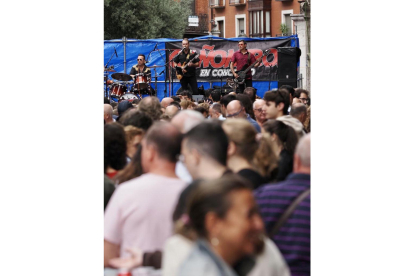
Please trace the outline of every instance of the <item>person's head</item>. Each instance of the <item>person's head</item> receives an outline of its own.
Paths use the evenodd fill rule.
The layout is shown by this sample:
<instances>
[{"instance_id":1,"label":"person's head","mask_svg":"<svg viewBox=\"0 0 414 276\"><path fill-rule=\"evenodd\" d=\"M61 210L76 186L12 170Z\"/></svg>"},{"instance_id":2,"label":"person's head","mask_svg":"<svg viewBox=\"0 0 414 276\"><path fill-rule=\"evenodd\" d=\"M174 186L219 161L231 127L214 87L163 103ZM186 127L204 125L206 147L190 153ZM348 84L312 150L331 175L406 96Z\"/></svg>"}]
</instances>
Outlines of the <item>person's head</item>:
<instances>
[{"instance_id":1,"label":"person's head","mask_svg":"<svg viewBox=\"0 0 414 276\"><path fill-rule=\"evenodd\" d=\"M294 97L295 90L292 86L288 85L281 85L283 86L279 87L279 89L283 89L287 90L290 96L290 104L292 104L292 101Z\"/></svg>"},{"instance_id":2,"label":"person's head","mask_svg":"<svg viewBox=\"0 0 414 276\"><path fill-rule=\"evenodd\" d=\"M223 122L222 127L226 134L229 140L228 157L237 156L241 157L252 164L255 153L258 148L258 143L256 140L256 130L251 123L246 120L242 119L235 119L233 120L226 120Z\"/></svg>"},{"instance_id":3,"label":"person's head","mask_svg":"<svg viewBox=\"0 0 414 276\"><path fill-rule=\"evenodd\" d=\"M202 114L196 111L192 110L185 110L178 112L178 114L172 118L171 123L178 128L181 133L183 134L187 132L192 128L205 120L205 119Z\"/></svg>"},{"instance_id":4,"label":"person's head","mask_svg":"<svg viewBox=\"0 0 414 276\"><path fill-rule=\"evenodd\" d=\"M193 109L198 112L199 112L204 116L202 117L207 118L209 114L209 108L207 103L207 107L205 106L206 105L200 104Z\"/></svg>"},{"instance_id":5,"label":"person's head","mask_svg":"<svg viewBox=\"0 0 414 276\"><path fill-rule=\"evenodd\" d=\"M225 118L226 116L226 109L228 104L232 101L236 99L236 95L232 94L228 94L221 98L220 103L222 107L222 113Z\"/></svg>"},{"instance_id":6,"label":"person's head","mask_svg":"<svg viewBox=\"0 0 414 276\"><path fill-rule=\"evenodd\" d=\"M137 147L140 143L145 133L145 131L144 130L131 125L129 125L124 127L125 134L127 146L127 156L131 158L134 156L137 150Z\"/></svg>"},{"instance_id":7,"label":"person's head","mask_svg":"<svg viewBox=\"0 0 414 276\"><path fill-rule=\"evenodd\" d=\"M118 172L114 179L114 182L120 184L127 181L140 176L144 173L143 172L141 162L141 157L142 145L138 143L135 153L131 159L131 160L125 167L125 168Z\"/></svg>"},{"instance_id":8,"label":"person's head","mask_svg":"<svg viewBox=\"0 0 414 276\"><path fill-rule=\"evenodd\" d=\"M311 133L304 135L299 141L296 148L294 156L293 172L296 173L303 173L310 174L311 166L310 146L311 140Z\"/></svg>"},{"instance_id":9,"label":"person's head","mask_svg":"<svg viewBox=\"0 0 414 276\"><path fill-rule=\"evenodd\" d=\"M298 98L293 98L292 102L292 106L293 105L297 103L302 103L302 101Z\"/></svg>"},{"instance_id":10,"label":"person's head","mask_svg":"<svg viewBox=\"0 0 414 276\"><path fill-rule=\"evenodd\" d=\"M171 96L171 98L175 101L173 102L177 102L179 104L181 102L181 98L178 96Z\"/></svg>"},{"instance_id":11,"label":"person's head","mask_svg":"<svg viewBox=\"0 0 414 276\"><path fill-rule=\"evenodd\" d=\"M307 116L307 107L302 103L295 103L294 105L293 103L290 111L290 115L295 118L299 120L303 125L306 120Z\"/></svg>"},{"instance_id":12,"label":"person's head","mask_svg":"<svg viewBox=\"0 0 414 276\"><path fill-rule=\"evenodd\" d=\"M119 117L121 117L123 113L127 111L128 109L133 108L133 107L132 103L126 100L122 101L122 102L118 104L118 113Z\"/></svg>"},{"instance_id":13,"label":"person's head","mask_svg":"<svg viewBox=\"0 0 414 276\"><path fill-rule=\"evenodd\" d=\"M209 110L209 114L212 119L218 119L220 117L221 113L221 105L218 103L214 103L214 104L210 106Z\"/></svg>"},{"instance_id":14,"label":"person's head","mask_svg":"<svg viewBox=\"0 0 414 276\"><path fill-rule=\"evenodd\" d=\"M167 106L165 110L165 113L163 113L171 118L173 118L179 110L176 105L170 104L172 105Z\"/></svg>"},{"instance_id":15,"label":"person's head","mask_svg":"<svg viewBox=\"0 0 414 276\"><path fill-rule=\"evenodd\" d=\"M247 95L250 99L252 103L253 102L256 100L256 89L253 87L246 87L244 91L243 90L243 94Z\"/></svg>"},{"instance_id":16,"label":"person's head","mask_svg":"<svg viewBox=\"0 0 414 276\"><path fill-rule=\"evenodd\" d=\"M230 174L214 180L203 180L190 195L187 206L187 211L189 218L189 225L196 233L199 238L205 239L210 242L211 246L217 249L216 252L231 266L245 255L253 254L257 253L258 244L263 243L264 224L261 218L252 192L249 186L249 182L240 176L234 174Z\"/></svg>"},{"instance_id":17,"label":"person's head","mask_svg":"<svg viewBox=\"0 0 414 276\"><path fill-rule=\"evenodd\" d=\"M308 134L311 130L311 125L310 121L311 117L311 107L310 105L307 109L307 118L304 123L304 127L305 127L307 133L308 131Z\"/></svg>"},{"instance_id":18,"label":"person's head","mask_svg":"<svg viewBox=\"0 0 414 276\"><path fill-rule=\"evenodd\" d=\"M154 121L160 120L159 119L162 114L161 107L161 105L157 97L152 96L150 97L146 97L142 99L138 105L138 109L143 112L147 113L151 118Z\"/></svg>"},{"instance_id":19,"label":"person's head","mask_svg":"<svg viewBox=\"0 0 414 276\"><path fill-rule=\"evenodd\" d=\"M304 89L299 88L295 90L295 92L294 97L300 99L302 103L306 104L304 105L309 105L309 93L308 91Z\"/></svg>"},{"instance_id":20,"label":"person's head","mask_svg":"<svg viewBox=\"0 0 414 276\"><path fill-rule=\"evenodd\" d=\"M272 91L272 90L266 92L263 99L266 101L265 106L263 107L265 111L267 120L268 119L275 119L278 117L288 114L288 110L290 101L290 97L288 92L285 90L280 90Z\"/></svg>"},{"instance_id":21,"label":"person's head","mask_svg":"<svg viewBox=\"0 0 414 276\"><path fill-rule=\"evenodd\" d=\"M113 110L111 105L109 104L104 104L104 120L106 124L114 122L113 121Z\"/></svg>"},{"instance_id":22,"label":"person's head","mask_svg":"<svg viewBox=\"0 0 414 276\"><path fill-rule=\"evenodd\" d=\"M186 90L183 90L181 93L181 100L191 100L191 95L190 91Z\"/></svg>"},{"instance_id":23,"label":"person's head","mask_svg":"<svg viewBox=\"0 0 414 276\"><path fill-rule=\"evenodd\" d=\"M247 42L246 44L245 40L240 40L238 43L239 50L242 51L246 50L247 46Z\"/></svg>"},{"instance_id":24,"label":"person's head","mask_svg":"<svg viewBox=\"0 0 414 276\"><path fill-rule=\"evenodd\" d=\"M246 115L245 108L244 108L239 100L232 100L227 106L226 112L227 111L226 115L227 119L238 118L246 118Z\"/></svg>"},{"instance_id":25,"label":"person's head","mask_svg":"<svg viewBox=\"0 0 414 276\"><path fill-rule=\"evenodd\" d=\"M129 109L124 113L122 117L119 121L119 123L125 126L131 125L144 130L145 131L147 131L150 127L152 125L153 121L149 115L137 109Z\"/></svg>"},{"instance_id":26,"label":"person's head","mask_svg":"<svg viewBox=\"0 0 414 276\"><path fill-rule=\"evenodd\" d=\"M217 103L220 102L221 98L221 92L218 90L213 90L211 93L211 97L213 101L213 102Z\"/></svg>"},{"instance_id":27,"label":"person's head","mask_svg":"<svg viewBox=\"0 0 414 276\"><path fill-rule=\"evenodd\" d=\"M169 103L171 103L175 100L170 97L166 97L161 100L161 105L164 109L165 108L171 104Z\"/></svg>"},{"instance_id":28,"label":"person's head","mask_svg":"<svg viewBox=\"0 0 414 276\"><path fill-rule=\"evenodd\" d=\"M146 134L141 142L142 146L141 159L144 173L151 172L155 169L159 168L160 164L175 164L177 160L177 157L180 153L182 135L176 127L170 123L166 122L155 122L151 127Z\"/></svg>"},{"instance_id":29,"label":"person's head","mask_svg":"<svg viewBox=\"0 0 414 276\"><path fill-rule=\"evenodd\" d=\"M125 134L123 126L117 123L108 124L104 125L104 171L106 171L109 167L115 170L121 170L126 164L126 150L127 148Z\"/></svg>"},{"instance_id":30,"label":"person's head","mask_svg":"<svg viewBox=\"0 0 414 276\"><path fill-rule=\"evenodd\" d=\"M187 51L189 48L189 44L190 46L189 40L186 38L185 37L182 41L182 47L186 49Z\"/></svg>"},{"instance_id":31,"label":"person's head","mask_svg":"<svg viewBox=\"0 0 414 276\"><path fill-rule=\"evenodd\" d=\"M283 122L278 120L271 119L263 124L263 129L272 136L273 140L278 144L280 148L286 150L289 154L293 154L298 141L298 136L294 129Z\"/></svg>"},{"instance_id":32,"label":"person's head","mask_svg":"<svg viewBox=\"0 0 414 276\"><path fill-rule=\"evenodd\" d=\"M140 66L145 65L145 56L143 54L139 54L137 58L138 64Z\"/></svg>"},{"instance_id":33,"label":"person's head","mask_svg":"<svg viewBox=\"0 0 414 276\"><path fill-rule=\"evenodd\" d=\"M263 107L265 106L265 101L262 99L257 99L253 104L253 108L255 115L256 121L262 124L262 123L266 121L266 115L265 111Z\"/></svg>"},{"instance_id":34,"label":"person's head","mask_svg":"<svg viewBox=\"0 0 414 276\"><path fill-rule=\"evenodd\" d=\"M211 99L211 92L214 90L212 89L208 89L204 91L204 97L208 99Z\"/></svg>"},{"instance_id":35,"label":"person's head","mask_svg":"<svg viewBox=\"0 0 414 276\"><path fill-rule=\"evenodd\" d=\"M184 136L181 153L184 158L183 161L193 179L197 179L202 171L205 170L204 164L208 163L220 167L226 167L228 142L227 137L219 123L215 121L206 121L200 123L187 132Z\"/></svg>"},{"instance_id":36,"label":"person's head","mask_svg":"<svg viewBox=\"0 0 414 276\"><path fill-rule=\"evenodd\" d=\"M180 102L181 108L181 110L185 110L189 108L190 105L194 105L194 106L196 105L189 100L183 100Z\"/></svg>"},{"instance_id":37,"label":"person's head","mask_svg":"<svg viewBox=\"0 0 414 276\"><path fill-rule=\"evenodd\" d=\"M253 109L253 103L250 99L248 95L242 94L237 94L236 97L236 99L240 101L245 110L246 113L250 115L251 118L255 120L256 119L255 116Z\"/></svg>"}]
</instances>

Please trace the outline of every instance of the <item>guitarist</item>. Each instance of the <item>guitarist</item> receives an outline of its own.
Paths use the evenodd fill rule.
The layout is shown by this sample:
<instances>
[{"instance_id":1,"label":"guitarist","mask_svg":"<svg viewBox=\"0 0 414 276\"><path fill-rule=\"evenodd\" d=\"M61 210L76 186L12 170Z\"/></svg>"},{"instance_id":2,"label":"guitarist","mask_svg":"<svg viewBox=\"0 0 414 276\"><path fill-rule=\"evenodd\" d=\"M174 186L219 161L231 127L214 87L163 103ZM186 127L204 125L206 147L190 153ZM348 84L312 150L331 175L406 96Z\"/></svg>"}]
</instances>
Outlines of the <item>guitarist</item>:
<instances>
[{"instance_id":1,"label":"guitarist","mask_svg":"<svg viewBox=\"0 0 414 276\"><path fill-rule=\"evenodd\" d=\"M184 38L182 42L183 49L180 54L176 56L173 60L175 67L180 63L182 68L186 65L188 66L184 69L181 70L184 72L183 76L180 80L180 83L183 90L188 90L187 86L190 85L192 93L197 93L198 85L197 87L196 69L199 65L199 58L195 58L191 63L187 64L196 54L195 52L190 50L189 46L189 42L187 38Z\"/></svg>"},{"instance_id":2,"label":"guitarist","mask_svg":"<svg viewBox=\"0 0 414 276\"><path fill-rule=\"evenodd\" d=\"M233 55L231 59L230 68L235 78L238 78L239 76L234 70L234 65L236 62L237 70L238 71L242 70L243 67L247 67L257 61L256 60L255 55L247 51L247 44L244 40L240 40L238 43L239 51L235 52ZM240 91L240 93L244 93L243 92L246 87L252 87L252 74L250 69L246 74L245 82L244 83L239 85ZM258 63L253 66L255 67L259 66L260 62L257 62Z\"/></svg>"}]
</instances>

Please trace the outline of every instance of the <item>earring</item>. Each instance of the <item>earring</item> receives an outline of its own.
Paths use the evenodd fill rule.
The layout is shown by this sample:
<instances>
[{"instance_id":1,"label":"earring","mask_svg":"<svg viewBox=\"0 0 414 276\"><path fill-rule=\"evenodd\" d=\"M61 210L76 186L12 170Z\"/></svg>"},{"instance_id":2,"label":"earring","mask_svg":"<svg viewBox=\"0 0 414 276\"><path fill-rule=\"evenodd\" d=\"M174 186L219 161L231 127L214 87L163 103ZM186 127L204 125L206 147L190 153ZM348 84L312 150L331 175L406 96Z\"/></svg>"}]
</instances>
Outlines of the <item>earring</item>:
<instances>
[{"instance_id":1,"label":"earring","mask_svg":"<svg viewBox=\"0 0 414 276\"><path fill-rule=\"evenodd\" d=\"M218 246L219 245L219 241L217 237L216 239L215 237L211 239L211 244L214 246Z\"/></svg>"}]
</instances>

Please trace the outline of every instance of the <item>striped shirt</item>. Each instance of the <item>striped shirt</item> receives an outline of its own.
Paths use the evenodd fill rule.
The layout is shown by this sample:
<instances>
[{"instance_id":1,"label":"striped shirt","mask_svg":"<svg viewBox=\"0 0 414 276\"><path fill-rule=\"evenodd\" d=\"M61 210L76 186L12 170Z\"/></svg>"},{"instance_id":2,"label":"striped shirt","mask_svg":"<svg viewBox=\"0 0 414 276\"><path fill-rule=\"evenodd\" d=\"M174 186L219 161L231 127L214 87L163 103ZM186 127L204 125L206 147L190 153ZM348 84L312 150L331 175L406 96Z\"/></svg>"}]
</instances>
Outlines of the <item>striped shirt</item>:
<instances>
[{"instance_id":1,"label":"striped shirt","mask_svg":"<svg viewBox=\"0 0 414 276\"><path fill-rule=\"evenodd\" d=\"M310 275L310 195L301 202L276 235L271 238L280 250L290 268L292 276ZM284 181L277 184L269 184L261 187L255 190L255 197L265 223L267 233L271 232L277 220L300 193L310 187L310 175L306 174L298 174L292 173Z\"/></svg>"}]
</instances>

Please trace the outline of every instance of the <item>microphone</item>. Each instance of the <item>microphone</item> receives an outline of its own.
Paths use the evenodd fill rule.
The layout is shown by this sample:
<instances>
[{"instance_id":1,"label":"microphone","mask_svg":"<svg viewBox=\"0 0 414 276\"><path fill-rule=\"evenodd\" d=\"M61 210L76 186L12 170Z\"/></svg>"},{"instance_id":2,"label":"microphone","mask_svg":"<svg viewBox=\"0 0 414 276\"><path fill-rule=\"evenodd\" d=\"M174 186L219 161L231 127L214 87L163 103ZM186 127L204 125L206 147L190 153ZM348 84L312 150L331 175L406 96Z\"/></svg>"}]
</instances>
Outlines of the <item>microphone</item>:
<instances>
[{"instance_id":1,"label":"microphone","mask_svg":"<svg viewBox=\"0 0 414 276\"><path fill-rule=\"evenodd\" d=\"M117 57L118 57L117 52L115 46L114 48L116 56Z\"/></svg>"}]
</instances>

